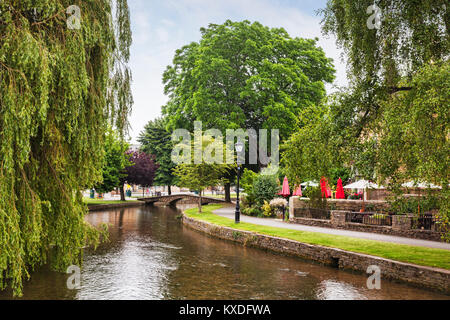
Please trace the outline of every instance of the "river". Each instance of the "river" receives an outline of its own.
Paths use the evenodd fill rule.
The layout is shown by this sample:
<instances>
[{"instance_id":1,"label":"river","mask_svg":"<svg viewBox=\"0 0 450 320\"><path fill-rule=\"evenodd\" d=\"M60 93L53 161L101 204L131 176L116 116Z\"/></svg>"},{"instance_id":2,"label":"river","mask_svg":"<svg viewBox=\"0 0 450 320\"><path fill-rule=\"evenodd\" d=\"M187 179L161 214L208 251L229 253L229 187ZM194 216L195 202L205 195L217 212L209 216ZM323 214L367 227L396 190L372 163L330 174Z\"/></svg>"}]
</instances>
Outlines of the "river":
<instances>
[{"instance_id":1,"label":"river","mask_svg":"<svg viewBox=\"0 0 450 320\"><path fill-rule=\"evenodd\" d=\"M180 209L156 207L140 207L90 213L86 219L95 226L104 223L110 224L110 241L99 246L96 251L86 249L81 275L81 288L77 290L69 290L66 283L69 275L52 272L45 267L33 273L31 280L24 285L24 299L167 299L304 299L311 300L336 299L450 299L449 296L385 280L381 281L381 290L369 290L366 285L367 276L340 270L292 257L283 256L258 249L245 247L229 242L209 237L185 227L177 217L181 213ZM11 299L11 291L0 292L0 299Z\"/></svg>"}]
</instances>

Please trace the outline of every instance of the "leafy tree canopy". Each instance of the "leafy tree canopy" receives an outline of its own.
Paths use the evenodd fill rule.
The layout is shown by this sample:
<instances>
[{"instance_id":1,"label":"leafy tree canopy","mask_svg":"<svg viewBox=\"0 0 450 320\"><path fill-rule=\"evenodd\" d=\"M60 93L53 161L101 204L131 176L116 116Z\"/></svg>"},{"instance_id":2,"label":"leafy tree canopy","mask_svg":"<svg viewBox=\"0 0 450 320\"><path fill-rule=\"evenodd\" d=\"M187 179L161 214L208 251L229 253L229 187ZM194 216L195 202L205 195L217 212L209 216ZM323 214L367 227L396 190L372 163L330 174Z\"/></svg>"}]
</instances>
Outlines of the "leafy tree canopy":
<instances>
[{"instance_id":1,"label":"leafy tree canopy","mask_svg":"<svg viewBox=\"0 0 450 320\"><path fill-rule=\"evenodd\" d=\"M103 175L102 183L97 185L95 188L99 193L107 193L121 186L121 182L127 176L124 173L124 169L131 164L128 155L125 153L128 149L128 144L123 142L123 140L118 137L116 132L110 129L105 138L104 145L104 153L105 151L104 161L102 169L102 177Z\"/></svg>"},{"instance_id":2,"label":"leafy tree canopy","mask_svg":"<svg viewBox=\"0 0 450 320\"><path fill-rule=\"evenodd\" d=\"M338 45L344 50L348 63L348 76L351 82L353 100L358 103L350 105L356 112L358 127L357 134L361 133L364 127L380 115L380 100L393 93L401 91L407 91L411 89L411 84L403 83L404 79L410 80L419 69L430 63L448 59L450 55L450 7L445 0L416 1L404 0L363 0L359 1L347 0L329 0L325 9L318 11L323 17L322 23L324 34L336 36ZM374 21L374 11L369 15L367 9L374 4L380 9L380 23L379 28L368 29L368 20Z\"/></svg>"},{"instance_id":3,"label":"leafy tree canopy","mask_svg":"<svg viewBox=\"0 0 450 320\"><path fill-rule=\"evenodd\" d=\"M175 182L175 177L172 171L176 166L171 159L171 153L174 145L172 141L171 134L166 128L166 120L163 118L159 118L148 122L137 140L141 143L142 149L146 153L155 155L155 159L159 166L154 181L154 185L165 186L163 185L172 186Z\"/></svg>"},{"instance_id":4,"label":"leafy tree canopy","mask_svg":"<svg viewBox=\"0 0 450 320\"><path fill-rule=\"evenodd\" d=\"M223 149L221 162L224 164L210 163L203 158L200 164L180 164L173 170L174 174L177 178L177 185L181 187L186 187L190 189L199 191L200 198L199 201L199 212L201 212L201 200L202 192L205 188L218 185L219 183L228 182L224 177L227 173L229 171L235 168L236 165L226 164L226 145L221 141L210 136L202 136L201 140L194 139L192 143L191 154L192 158L194 159L195 150L201 150L202 154L206 150L212 147ZM210 154L214 157L214 151ZM195 146L199 146L196 149Z\"/></svg>"},{"instance_id":5,"label":"leafy tree canopy","mask_svg":"<svg viewBox=\"0 0 450 320\"><path fill-rule=\"evenodd\" d=\"M256 22L252 23L248 21L234 22L228 20L222 25L211 24L206 28L201 28L202 38L199 43L194 42L176 51L172 66L168 66L163 76L165 91L170 100L162 109L169 121L168 126L173 129L182 128L191 130L195 120L202 121L205 129L216 128L220 130L241 128L248 129L275 128L280 129L281 136L285 138L305 123L299 115L306 109L319 103L326 93L324 83L333 81L334 75L332 60L327 58L321 48L317 47L316 40L293 38L282 28L271 29Z\"/></svg>"},{"instance_id":6,"label":"leafy tree canopy","mask_svg":"<svg viewBox=\"0 0 450 320\"><path fill-rule=\"evenodd\" d=\"M139 151L134 152L129 152L127 153L129 161L132 164L125 168L125 173L123 176L122 181L133 184L140 185L144 187L148 187L152 186L158 166L155 161L155 156Z\"/></svg>"},{"instance_id":7,"label":"leafy tree canopy","mask_svg":"<svg viewBox=\"0 0 450 320\"><path fill-rule=\"evenodd\" d=\"M80 263L82 248L88 243L97 244L100 235L83 220L87 209L82 199L81 190L90 187L101 180L101 173L104 135L109 126L117 127L121 133L127 126L127 118L132 102L130 87L131 76L127 64L131 39L127 0L97 0L85 1L41 0L31 1L1 0L0 6L0 235L0 290L10 283L16 294L21 294L23 280L29 278L31 271L48 262L54 270L65 271L68 266ZM66 14L67 7L74 4L79 7L81 16L80 29L68 29L67 20L72 17Z\"/></svg>"}]
</instances>

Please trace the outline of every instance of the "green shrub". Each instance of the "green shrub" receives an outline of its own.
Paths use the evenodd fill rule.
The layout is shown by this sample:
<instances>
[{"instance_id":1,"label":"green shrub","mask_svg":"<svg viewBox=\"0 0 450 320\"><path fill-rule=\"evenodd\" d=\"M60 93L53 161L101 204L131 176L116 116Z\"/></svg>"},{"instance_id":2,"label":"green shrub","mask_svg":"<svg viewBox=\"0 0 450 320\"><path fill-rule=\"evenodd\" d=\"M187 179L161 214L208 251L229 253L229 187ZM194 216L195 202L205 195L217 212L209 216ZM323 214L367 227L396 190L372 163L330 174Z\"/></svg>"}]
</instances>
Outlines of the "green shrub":
<instances>
[{"instance_id":1,"label":"green shrub","mask_svg":"<svg viewBox=\"0 0 450 320\"><path fill-rule=\"evenodd\" d=\"M400 197L390 202L391 211L397 214L418 214L419 210L421 214L433 210L439 210L440 208L439 198L437 196L430 195L422 197L410 197L406 198L404 197Z\"/></svg>"},{"instance_id":2,"label":"green shrub","mask_svg":"<svg viewBox=\"0 0 450 320\"><path fill-rule=\"evenodd\" d=\"M249 208L255 205L256 203L256 202L255 198L253 194L248 194L243 196L242 196L240 201L242 209L243 208Z\"/></svg>"},{"instance_id":3,"label":"green shrub","mask_svg":"<svg viewBox=\"0 0 450 320\"><path fill-rule=\"evenodd\" d=\"M251 207L250 207L242 209L242 213L249 216L260 217L264 216L263 215L263 212L261 208L257 206L253 206Z\"/></svg>"},{"instance_id":4,"label":"green shrub","mask_svg":"<svg viewBox=\"0 0 450 320\"><path fill-rule=\"evenodd\" d=\"M308 207L310 208L321 209L327 209L327 202L326 198L322 198L322 194L321 189L320 187L309 187L305 192L305 196L306 196L310 199L308 203Z\"/></svg>"},{"instance_id":5,"label":"green shrub","mask_svg":"<svg viewBox=\"0 0 450 320\"><path fill-rule=\"evenodd\" d=\"M272 217L276 216L276 214L275 210L271 207L269 202L265 201L264 200L264 205L262 207L263 215L266 217Z\"/></svg>"},{"instance_id":6,"label":"green shrub","mask_svg":"<svg viewBox=\"0 0 450 320\"><path fill-rule=\"evenodd\" d=\"M268 201L272 200L276 195L279 189L278 183L275 175L267 175L259 174L254 181L253 188L253 194L255 198L257 204L261 206L263 205L265 200Z\"/></svg>"},{"instance_id":7,"label":"green shrub","mask_svg":"<svg viewBox=\"0 0 450 320\"><path fill-rule=\"evenodd\" d=\"M350 168L340 167L338 168L333 168L331 171L331 182L332 186L336 186L337 184L338 179L341 178L344 184L349 180L351 174L351 170Z\"/></svg>"},{"instance_id":8,"label":"green shrub","mask_svg":"<svg viewBox=\"0 0 450 320\"><path fill-rule=\"evenodd\" d=\"M249 170L246 167L240 179L240 184L244 191L247 195L253 194L253 186L254 182L258 175L256 172Z\"/></svg>"}]
</instances>

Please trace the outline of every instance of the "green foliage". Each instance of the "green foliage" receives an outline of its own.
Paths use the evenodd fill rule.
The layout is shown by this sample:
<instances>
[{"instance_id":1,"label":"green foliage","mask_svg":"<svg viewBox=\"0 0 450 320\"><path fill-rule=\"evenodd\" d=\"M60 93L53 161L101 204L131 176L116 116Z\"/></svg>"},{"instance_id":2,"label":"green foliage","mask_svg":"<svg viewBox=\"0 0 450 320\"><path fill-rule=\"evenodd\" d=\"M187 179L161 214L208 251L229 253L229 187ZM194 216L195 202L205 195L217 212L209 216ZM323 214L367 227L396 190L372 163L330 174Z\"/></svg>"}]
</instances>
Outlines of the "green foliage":
<instances>
[{"instance_id":1,"label":"green foliage","mask_svg":"<svg viewBox=\"0 0 450 320\"><path fill-rule=\"evenodd\" d=\"M104 135L108 127L116 127L121 134L127 126L127 118L132 101L130 89L131 76L127 64L131 39L127 0L117 0L113 16L112 1L106 0L76 1L82 12L81 30L72 30L67 28L65 11L71 2L59 0L43 0L29 1L1 0L0 5L1 16L0 29L0 251L0 290L10 285L16 295L21 295L23 279L29 279L31 271L49 262L53 270L65 272L69 265L80 263L83 249L87 244L98 244L100 234L83 220L88 208L83 202L81 191L100 181L103 158Z\"/></svg>"},{"instance_id":2,"label":"green foliage","mask_svg":"<svg viewBox=\"0 0 450 320\"><path fill-rule=\"evenodd\" d=\"M259 174L254 181L253 190L253 194L255 198L256 202L259 206L262 206L265 200L268 201L272 200L275 197L279 190L278 182L277 181L276 176L270 175Z\"/></svg>"},{"instance_id":3,"label":"green foliage","mask_svg":"<svg viewBox=\"0 0 450 320\"><path fill-rule=\"evenodd\" d=\"M327 209L327 199L322 197L322 192L320 187L309 187L305 192L305 196L309 198L308 205L309 208L320 209Z\"/></svg>"},{"instance_id":4,"label":"green foliage","mask_svg":"<svg viewBox=\"0 0 450 320\"><path fill-rule=\"evenodd\" d=\"M192 165L183 164L178 166L174 169L174 173L178 178L178 184L179 186L188 188L192 190L196 190L201 191L207 187L214 186L218 184L221 180L222 175L226 169L224 165L208 164L204 163L199 165L191 164Z\"/></svg>"},{"instance_id":5,"label":"green foliage","mask_svg":"<svg viewBox=\"0 0 450 320\"><path fill-rule=\"evenodd\" d=\"M165 185L170 186L176 183L173 171L176 165L171 161L171 154L173 147L173 143L171 139L171 133L166 128L166 118L159 118L148 122L137 140L141 143L142 149L146 153L155 155L156 161L159 165L154 181L155 185L161 186Z\"/></svg>"},{"instance_id":6,"label":"green foliage","mask_svg":"<svg viewBox=\"0 0 450 320\"><path fill-rule=\"evenodd\" d=\"M421 265L442 268L450 270L450 262L448 258L448 250L414 246L399 244L334 235L296 230L283 228L270 227L242 222L235 225L234 220L211 213L223 206L219 205L209 205L205 207L205 213L199 214L196 208L186 210L185 214L189 217L199 220L209 222L217 226L222 226L232 228L239 230L279 237L310 244L329 247L381 257L388 259Z\"/></svg>"},{"instance_id":7,"label":"green foliage","mask_svg":"<svg viewBox=\"0 0 450 320\"><path fill-rule=\"evenodd\" d=\"M355 86L366 89L365 104L371 114L376 114L376 102L382 92L387 93L398 90L397 86L402 77L410 76L425 64L447 58L450 50L450 38L449 27L450 7L446 0L421 1L399 0L362 0L358 1L348 0L329 0L325 9L320 10L324 34L336 36L338 45L343 48L348 60L349 67L348 71L349 77ZM381 10L382 18L379 30L367 28L367 22L370 16L365 10L375 3Z\"/></svg>"},{"instance_id":8,"label":"green foliage","mask_svg":"<svg viewBox=\"0 0 450 320\"><path fill-rule=\"evenodd\" d=\"M450 242L450 191L448 188L443 190L441 197L442 195L442 197L440 201L440 208L438 218L438 220L441 226L441 230L443 234L441 238L445 241Z\"/></svg>"},{"instance_id":9,"label":"green foliage","mask_svg":"<svg viewBox=\"0 0 450 320\"><path fill-rule=\"evenodd\" d=\"M255 199L253 195L254 194L249 194L241 196L240 204L242 208L246 208L254 205L255 203Z\"/></svg>"},{"instance_id":10,"label":"green foliage","mask_svg":"<svg viewBox=\"0 0 450 320\"><path fill-rule=\"evenodd\" d=\"M448 59L450 54L449 7L444 0L426 1L393 0L375 1L329 0L326 9L320 10L324 34L336 36L338 45L342 47L347 57L350 87L331 96L322 113L309 124L307 129L300 130L288 141L283 158L289 177L314 178L328 176L332 167L352 167L352 173L367 179L374 179L391 189L398 189L401 183L413 180L433 183L442 186L440 218L448 220L449 184L448 172L450 149L449 140L449 120L448 103L450 99L449 84L450 64ZM369 16L365 10L375 3L382 11L382 18L379 30L366 27Z\"/></svg>"},{"instance_id":11,"label":"green foliage","mask_svg":"<svg viewBox=\"0 0 450 320\"><path fill-rule=\"evenodd\" d=\"M442 186L441 195L439 199L439 218L444 224L449 221L449 171L450 161L449 125L450 121L448 109L450 78L450 62L437 62L424 67L415 75L410 82L412 90L399 93L384 102L383 106L384 114L379 133L380 146L377 151L378 172L382 180L390 180L392 184L397 184L392 188L397 188L400 183L407 181L425 181ZM446 237L450 240L450 234L447 227Z\"/></svg>"},{"instance_id":12,"label":"green foliage","mask_svg":"<svg viewBox=\"0 0 450 320\"><path fill-rule=\"evenodd\" d=\"M204 188L217 185L221 182L223 182L223 178L229 170L233 169L234 165L222 164L210 164L204 161L204 158L201 164L182 164L177 166L173 171L174 174L177 178L178 186L188 188L192 190L198 190L201 196ZM201 143L201 150L205 150L209 145L219 142L209 136L203 136ZM201 212L201 199L199 202L199 209ZM194 143L193 144L192 150L195 150ZM221 141L222 145L223 149L225 147Z\"/></svg>"},{"instance_id":13,"label":"green foliage","mask_svg":"<svg viewBox=\"0 0 450 320\"><path fill-rule=\"evenodd\" d=\"M351 172L349 168L343 167L339 167L341 168L333 168L331 171L331 176L330 174L331 180L331 182L332 186L336 187L337 185L338 179L341 178L344 186L348 180L349 180Z\"/></svg>"},{"instance_id":14,"label":"green foliage","mask_svg":"<svg viewBox=\"0 0 450 320\"><path fill-rule=\"evenodd\" d=\"M258 217L262 217L263 216L263 212L261 208L258 206L252 206L250 207L244 208L242 211L243 214L250 216Z\"/></svg>"},{"instance_id":15,"label":"green foliage","mask_svg":"<svg viewBox=\"0 0 450 320\"><path fill-rule=\"evenodd\" d=\"M272 208L269 202L265 200L263 205L261 209L262 209L264 217L274 217L276 214L275 210Z\"/></svg>"},{"instance_id":16,"label":"green foliage","mask_svg":"<svg viewBox=\"0 0 450 320\"><path fill-rule=\"evenodd\" d=\"M326 57L322 49L317 46L317 40L291 38L284 29L268 28L257 22L252 23L248 21L234 22L228 20L222 25L211 24L206 28L201 28L202 37L199 43L194 42L176 51L172 66L168 67L164 74L165 92L171 100L163 107L163 114L169 117L169 127L192 129L194 119L202 121L204 128L217 128L223 132L227 129L247 128L279 128L282 141L306 121L298 116L312 106L319 103L326 93L324 83L334 81L334 71L331 60Z\"/></svg>"},{"instance_id":17,"label":"green foliage","mask_svg":"<svg viewBox=\"0 0 450 320\"><path fill-rule=\"evenodd\" d=\"M411 178L416 181L426 181L448 188L449 178L450 152L449 133L450 115L449 111L450 91L450 62L432 64L421 69L413 78L411 82L413 89L407 92L399 93L384 103L384 119L381 125L383 131L380 135L379 166L380 175L384 178L389 178L401 170L404 178Z\"/></svg>"},{"instance_id":18,"label":"green foliage","mask_svg":"<svg viewBox=\"0 0 450 320\"><path fill-rule=\"evenodd\" d=\"M94 187L100 193L106 193L111 191L120 186L121 182L127 176L123 172L125 168L131 164L128 159L126 152L129 146L121 140L113 130L110 130L106 135L104 143L104 153L105 151L104 162L102 168L102 173L103 179L101 184Z\"/></svg>"},{"instance_id":19,"label":"green foliage","mask_svg":"<svg viewBox=\"0 0 450 320\"><path fill-rule=\"evenodd\" d=\"M242 238L242 233L238 231L233 231L232 234L233 238L236 240L240 238L241 236Z\"/></svg>"},{"instance_id":20,"label":"green foliage","mask_svg":"<svg viewBox=\"0 0 450 320\"><path fill-rule=\"evenodd\" d=\"M258 175L257 173L253 171L246 168L245 168L243 173L240 179L240 184L246 194L249 195L253 194L253 186L254 182Z\"/></svg>"},{"instance_id":21,"label":"green foliage","mask_svg":"<svg viewBox=\"0 0 450 320\"><path fill-rule=\"evenodd\" d=\"M332 126L328 113L327 106L321 106L317 111L315 118L302 128L292 135L283 148L284 152L282 158L282 162L286 169L288 177L291 181L297 181L316 180L321 177L330 175L331 169L339 165L339 154L335 153Z\"/></svg>"},{"instance_id":22,"label":"green foliage","mask_svg":"<svg viewBox=\"0 0 450 320\"><path fill-rule=\"evenodd\" d=\"M390 201L390 211L396 214L421 214L428 213L433 210L439 210L441 201L440 200L440 196L429 194L427 196L419 197L402 197L396 198L392 201Z\"/></svg>"}]
</instances>

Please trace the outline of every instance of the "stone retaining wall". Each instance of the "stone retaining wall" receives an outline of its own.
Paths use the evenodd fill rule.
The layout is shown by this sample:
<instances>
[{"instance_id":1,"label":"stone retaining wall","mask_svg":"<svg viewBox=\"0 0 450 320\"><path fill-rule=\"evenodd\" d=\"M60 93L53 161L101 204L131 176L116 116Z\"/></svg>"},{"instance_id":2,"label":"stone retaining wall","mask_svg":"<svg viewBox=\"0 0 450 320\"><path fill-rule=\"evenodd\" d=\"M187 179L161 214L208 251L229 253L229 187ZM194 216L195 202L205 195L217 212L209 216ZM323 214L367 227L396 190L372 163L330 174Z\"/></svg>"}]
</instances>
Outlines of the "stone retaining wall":
<instances>
[{"instance_id":1,"label":"stone retaining wall","mask_svg":"<svg viewBox=\"0 0 450 320\"><path fill-rule=\"evenodd\" d=\"M390 235L400 236L410 238L437 241L442 241L441 233L435 230L420 230L412 229L411 216L401 215L392 215L392 226L383 226L358 223L346 222L346 213L351 212L358 212L362 201L358 200L328 200L329 204L337 208L353 208L353 210L345 209L340 209L332 210L330 214L330 220L314 219L298 216L301 211L308 209L308 202L304 199L297 197L291 197L289 205L289 218L290 222L300 224L312 226L340 229L355 231L376 233ZM382 207L385 212L389 205L384 201L376 201L365 201L381 211ZM357 206L358 210L355 209Z\"/></svg>"},{"instance_id":2,"label":"stone retaining wall","mask_svg":"<svg viewBox=\"0 0 450 320\"><path fill-rule=\"evenodd\" d=\"M122 208L137 207L145 205L145 203L143 202L126 202L122 203L102 204L92 204L88 205L88 208L90 212L97 211L102 211L111 209Z\"/></svg>"},{"instance_id":3,"label":"stone retaining wall","mask_svg":"<svg viewBox=\"0 0 450 320\"><path fill-rule=\"evenodd\" d=\"M363 206L363 200L333 199L327 199L327 203L331 211L332 210L338 210L359 212ZM390 206L388 202L380 200L368 200L364 202L364 206L368 212L368 208L373 208L370 210L377 211L382 211L387 212ZM309 208L309 198L291 197L290 200L293 204L292 208Z\"/></svg>"},{"instance_id":4,"label":"stone retaining wall","mask_svg":"<svg viewBox=\"0 0 450 320\"><path fill-rule=\"evenodd\" d=\"M450 294L450 270L427 267L406 263L391 260L368 255L350 252L339 249L307 244L292 240L269 236L241 230L225 227L194 219L183 215L183 224L193 229L221 239L232 241L248 246L264 249L283 254L290 255L336 267L346 270L351 270L366 273L368 266L373 265L380 267L382 279L395 280L401 281L416 286L424 287L442 292L446 294Z\"/></svg>"}]
</instances>

